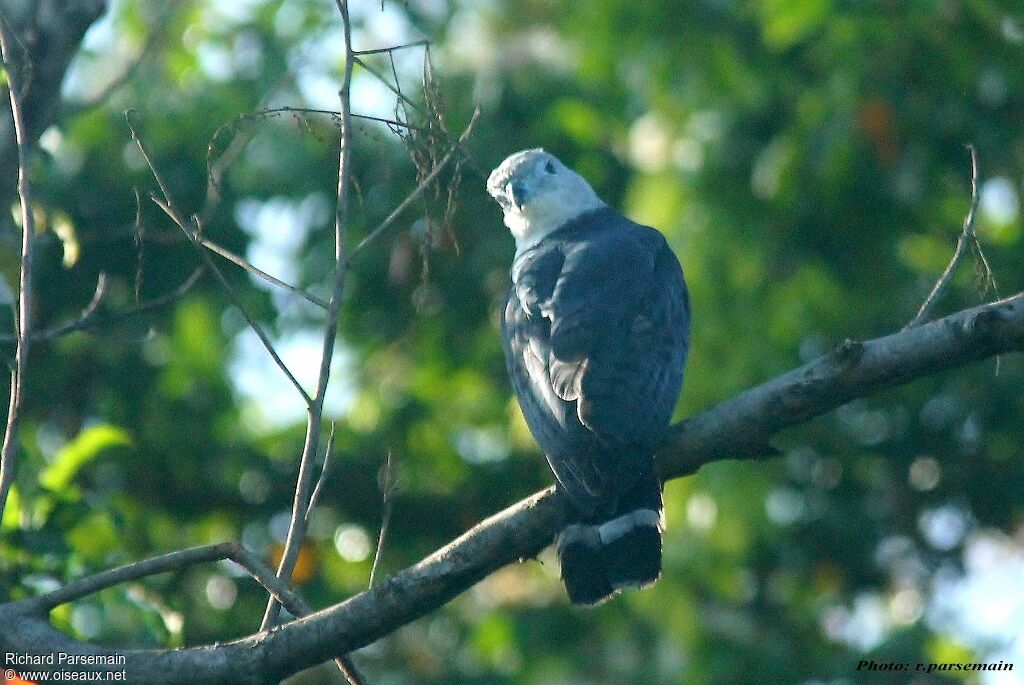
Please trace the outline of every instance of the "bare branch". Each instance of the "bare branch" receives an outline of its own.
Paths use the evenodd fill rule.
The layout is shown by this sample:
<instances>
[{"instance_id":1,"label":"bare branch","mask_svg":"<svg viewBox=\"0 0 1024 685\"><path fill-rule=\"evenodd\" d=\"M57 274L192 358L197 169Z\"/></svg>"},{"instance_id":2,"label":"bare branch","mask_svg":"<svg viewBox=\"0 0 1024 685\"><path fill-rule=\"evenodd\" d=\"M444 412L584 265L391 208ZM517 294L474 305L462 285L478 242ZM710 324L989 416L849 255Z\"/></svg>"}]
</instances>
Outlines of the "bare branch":
<instances>
[{"instance_id":1,"label":"bare branch","mask_svg":"<svg viewBox=\"0 0 1024 685\"><path fill-rule=\"evenodd\" d=\"M401 102L410 107L419 114L426 116L427 112L417 103L404 94L399 87L377 70L369 65L365 60L355 57L354 62L373 76L392 92Z\"/></svg>"},{"instance_id":2,"label":"bare branch","mask_svg":"<svg viewBox=\"0 0 1024 685\"><path fill-rule=\"evenodd\" d=\"M675 425L664 447L658 453L660 471L666 479L689 475L708 463L725 459L758 458L765 454L769 439L780 431L841 406L852 399L1002 353L1024 350L1024 292L1006 300L966 310L923 326L862 343L846 343L833 352ZM336 651L357 648L438 607L496 569L513 561L532 557L547 545L571 511L550 489L537 494L492 517L431 556L372 589L304 620L286 626L266 637L268 641L280 640L294 658L312 663ZM330 636L326 643L316 644L305 633Z\"/></svg>"},{"instance_id":3,"label":"bare branch","mask_svg":"<svg viewBox=\"0 0 1024 685\"><path fill-rule=\"evenodd\" d=\"M58 589L35 598L34 602L47 611L63 604L82 598L111 587L161 573L182 569L197 564L228 558L230 544L222 543L213 545L184 549L142 561L136 562L70 582Z\"/></svg>"},{"instance_id":4,"label":"bare branch","mask_svg":"<svg viewBox=\"0 0 1024 685\"><path fill-rule=\"evenodd\" d=\"M311 490L313 464L320 438L323 404L330 378L330 371L338 329L338 318L343 297L348 269L347 236L352 153L351 83L354 60L351 26L347 0L336 0L342 23L345 54L343 78L339 92L340 114L338 182L336 196L334 281L324 329L319 373L315 392L307 414L307 429L293 499L291 519L282 557L277 570L277 577L287 581L293 572L307 528L307 518L314 494ZM334 660L340 671L352 685L362 685L365 680L349 656L340 651ZM268 602L262 622L262 630L270 629L279 619L280 603L272 595Z\"/></svg>"},{"instance_id":5,"label":"bare branch","mask_svg":"<svg viewBox=\"0 0 1024 685\"><path fill-rule=\"evenodd\" d=\"M78 317L78 322L92 317L100 305L106 294L108 280L106 274L101 272L97 278L97 284L93 296L90 301Z\"/></svg>"},{"instance_id":6,"label":"bare branch","mask_svg":"<svg viewBox=\"0 0 1024 685\"><path fill-rule=\"evenodd\" d=\"M390 523L393 505L393 500L396 489L397 482L394 474L392 452L388 450L382 487L382 504L381 525L374 557L367 585L372 588L374 584L382 553Z\"/></svg>"},{"instance_id":7,"label":"bare branch","mask_svg":"<svg viewBox=\"0 0 1024 685\"><path fill-rule=\"evenodd\" d=\"M388 47L353 51L353 54L359 56L365 56L386 53L393 53L394 51L417 47L429 46L431 41L427 39L422 39L407 43Z\"/></svg>"},{"instance_id":8,"label":"bare branch","mask_svg":"<svg viewBox=\"0 0 1024 685\"><path fill-rule=\"evenodd\" d=\"M80 328L84 327L85 323L94 316L96 311L101 304L107 290L107 277L105 273L100 273L97 278L97 284L92 298L75 321L53 328L38 332L32 332L28 340L33 342L42 339L49 339Z\"/></svg>"},{"instance_id":9,"label":"bare branch","mask_svg":"<svg viewBox=\"0 0 1024 685\"><path fill-rule=\"evenodd\" d=\"M136 304L141 303L142 295L145 259L145 229L142 219L142 196L137 186L133 190L136 211L133 229L133 238L136 248L136 270L134 284L134 292Z\"/></svg>"},{"instance_id":10,"label":"bare branch","mask_svg":"<svg viewBox=\"0 0 1024 685\"><path fill-rule=\"evenodd\" d=\"M207 267L215 275L234 305L241 311L249 326L257 336L271 358L301 396L309 407L313 400L280 357L268 335L248 312L234 288L220 270L199 241L201 236L197 217L193 217L192 221L185 219L181 212L174 206L169 189L144 143L131 122L132 111L128 110L125 114L131 136L141 153L160 189L164 200L152 195L151 198L183 232L196 248Z\"/></svg>"},{"instance_id":11,"label":"bare branch","mask_svg":"<svg viewBox=\"0 0 1024 685\"><path fill-rule=\"evenodd\" d=\"M242 135L241 125L250 121L276 118L284 114L301 115L314 114L327 116L337 120L340 116L338 112L330 110L284 106L283 107L263 108L237 115L234 119L218 127L211 137L207 147L207 170L208 182L207 201L208 205L214 204L219 193L220 179L224 171L243 148L250 138ZM219 140L229 131L236 134L215 161L214 152L217 148Z\"/></svg>"},{"instance_id":12,"label":"bare branch","mask_svg":"<svg viewBox=\"0 0 1024 685\"><path fill-rule=\"evenodd\" d=\"M204 272L203 267L197 267L185 281L174 290L151 300L116 313L103 315L98 312L97 296L103 297L100 293L101 286L105 289L105 279L98 280L96 293L93 299L78 318L73 321L32 333L30 339L32 343L51 340L73 332L100 328L118 323L150 312L182 298L198 281ZM0 336L0 343L16 342L16 336Z\"/></svg>"},{"instance_id":13,"label":"bare branch","mask_svg":"<svg viewBox=\"0 0 1024 685\"><path fill-rule=\"evenodd\" d=\"M406 122L388 118L356 113L352 113L352 117L354 118L386 124L390 127L404 129L421 131L425 130L423 128Z\"/></svg>"},{"instance_id":14,"label":"bare branch","mask_svg":"<svg viewBox=\"0 0 1024 685\"><path fill-rule=\"evenodd\" d=\"M336 121L340 121L340 112L332 110L287 106L265 108L239 115L231 121L219 127L211 137L207 150L207 176L208 180L206 208L203 212L204 216L219 201L221 180L226 170L252 137L250 133L240 130L241 124L247 121L272 118L287 114L291 114L297 117L313 114L329 117ZM416 131L419 127L401 121L353 112L351 117L386 124L393 132L404 129ZM236 134L215 160L214 155L219 139L231 130Z\"/></svg>"},{"instance_id":15,"label":"bare branch","mask_svg":"<svg viewBox=\"0 0 1024 685\"><path fill-rule=\"evenodd\" d=\"M983 270L984 292L990 287L995 288L994 277L988 263L974 229L975 218L979 202L978 181L978 168L977 151L973 145L968 145L971 162L971 200L969 210L964 220L962 230L953 257L914 318L907 324L908 328L920 325L929 319L932 309L944 294L957 268L970 250L975 250Z\"/></svg>"},{"instance_id":16,"label":"bare branch","mask_svg":"<svg viewBox=\"0 0 1024 685\"><path fill-rule=\"evenodd\" d=\"M352 139L351 114L351 85L354 60L350 19L347 0L336 0L342 23L345 56L342 82L339 91L340 113L340 142L335 223L335 259L333 285L322 340L321 360L316 387L307 416L307 428L294 495L289 529L277 574L280 578L289 579L294 569L306 530L306 515L312 494L313 464L320 439L323 405L330 377L330 371L338 329L338 318L343 297L348 269L347 238ZM279 604L271 597L267 605L261 628L267 630L276 623L279 615ZM344 672L346 666L339 664Z\"/></svg>"},{"instance_id":17,"label":"bare branch","mask_svg":"<svg viewBox=\"0 0 1024 685\"><path fill-rule=\"evenodd\" d=\"M27 367L32 323L33 301L32 276L33 256L32 252L35 229L28 164L30 145L22 103L25 71L30 68L27 56L19 65L14 62L12 39L6 17L0 13L0 53L7 76L9 98L16 138L18 165L18 191L21 209L22 235L16 323L17 344L11 378L7 422L0 454L0 517L4 512L8 494L14 478L18 429L24 395L24 380Z\"/></svg>"},{"instance_id":18,"label":"bare branch","mask_svg":"<svg viewBox=\"0 0 1024 685\"><path fill-rule=\"evenodd\" d=\"M326 311L329 305L324 300L305 290L277 278L253 265L242 257L237 255L206 238L201 233L197 233L194 237L195 242L246 270L251 274L283 289L308 301Z\"/></svg>"},{"instance_id":19,"label":"bare branch","mask_svg":"<svg viewBox=\"0 0 1024 685\"><path fill-rule=\"evenodd\" d=\"M272 568L264 563L250 551L239 545L231 542L232 548L229 558L244 568L292 614L299 617L307 615L312 612L311 608L300 595L293 590L289 584L277 577Z\"/></svg>"},{"instance_id":20,"label":"bare branch","mask_svg":"<svg viewBox=\"0 0 1024 685\"><path fill-rule=\"evenodd\" d=\"M329 476L332 464L332 458L334 450L335 432L335 425L332 421L327 444L325 450L325 454L320 476L310 498L307 510L305 517L307 522L319 499L323 487Z\"/></svg>"},{"instance_id":21,"label":"bare branch","mask_svg":"<svg viewBox=\"0 0 1024 685\"><path fill-rule=\"evenodd\" d=\"M255 333L263 346L271 358L308 405L312 403L312 399L279 355L268 335L243 305L240 296L199 242L199 234L169 203L154 196L150 196L152 200L175 222L196 248L208 269L215 275L231 301L242 314L251 330ZM194 221L198 221L196 217L192 217Z\"/></svg>"},{"instance_id":22,"label":"bare branch","mask_svg":"<svg viewBox=\"0 0 1024 685\"><path fill-rule=\"evenodd\" d=\"M431 185L471 135L480 113L480 108L475 109L470 122L456 143L427 176L420 182L415 190L411 193L393 210L389 216L376 227L352 249L350 258L353 259L374 241Z\"/></svg>"},{"instance_id":23,"label":"bare branch","mask_svg":"<svg viewBox=\"0 0 1024 685\"><path fill-rule=\"evenodd\" d=\"M429 118L429 112L413 100L404 94L398 86L392 83L384 75L361 59L358 56L354 58L355 63L372 75L394 94L403 105L413 109L414 111L423 116ZM463 151L472 162L472 158L464 147L464 142L456 141L447 131L441 130L450 145L463 147ZM474 163L472 163L473 169L485 179L488 175Z\"/></svg>"},{"instance_id":24,"label":"bare branch","mask_svg":"<svg viewBox=\"0 0 1024 685\"><path fill-rule=\"evenodd\" d=\"M311 611L307 603L293 590L274 575L273 571L248 550L233 542L226 542L180 550L99 573L71 582L58 589L39 596L29 601L37 607L35 611L48 611L63 604L85 597L114 586L167 572L178 571L195 565L228 559L236 562L266 589L273 594L296 616L306 615Z\"/></svg>"}]
</instances>

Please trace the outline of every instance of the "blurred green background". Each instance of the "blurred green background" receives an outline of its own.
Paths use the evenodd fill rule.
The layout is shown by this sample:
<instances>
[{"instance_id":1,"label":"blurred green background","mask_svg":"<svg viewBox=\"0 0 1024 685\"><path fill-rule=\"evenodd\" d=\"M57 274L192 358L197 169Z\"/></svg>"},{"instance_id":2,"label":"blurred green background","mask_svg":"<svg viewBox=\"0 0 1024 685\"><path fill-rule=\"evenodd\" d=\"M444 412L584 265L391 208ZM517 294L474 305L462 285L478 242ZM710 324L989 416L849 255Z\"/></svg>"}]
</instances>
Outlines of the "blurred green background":
<instances>
[{"instance_id":1,"label":"blurred green background","mask_svg":"<svg viewBox=\"0 0 1024 685\"><path fill-rule=\"evenodd\" d=\"M981 165L978 231L1003 296L1024 289L1020 203L1024 166L1024 14L1019 1L718 0L559 3L539 0L354 0L355 45L363 50L428 37L446 124L457 136L477 103L483 111L444 227L447 187L412 210L360 260L351 276L328 415L337 422L337 458L298 569L299 588L315 607L338 601L365 588L381 517L380 472L390 451L400 479L381 574L411 564L484 517L551 482L511 397L496 325L514 247L481 176L514 150L541 145L581 172L614 207L663 231L682 261L694 300L694 339L678 417L698 411L851 339L895 331L911 318L951 256L970 198L968 142L976 145ZM913 682L1024 683L1024 392L1024 363L1010 355L856 402L777 438L783 456L761 463L717 463L666 487L665 575L657 585L588 611L568 607L552 555L499 571L442 609L356 654L372 684L675 684L912 682L855 669L860 660L911 662L1015 661L1016 671ZM338 136L331 117L285 115L238 120L240 114L282 105L336 109L342 52L337 11L329 0L216 0L208 2L116 2L90 32L64 83L65 109L41 138L33 169L40 222L37 317L41 326L73 318L89 300L101 271L110 277L109 312L131 306L139 272L144 299L174 289L199 262L197 254L145 195L156 187L129 137L122 111L135 108L139 129L185 212L207 206L207 158L222 160L221 199L207 215L207 235L275 274L325 295L330 265ZM34 348L15 506L8 507L0 538L0 600L31 595L68 578L189 545L237 539L270 559L284 535L303 434L303 408L212 277L207 276L176 306ZM158 647L225 641L257 630L266 596L226 563L112 589L54 612L55 623L77 637L108 645ZM383 124L361 121L355 142L354 238L371 230L415 185L415 170L399 138ZM319 312L222 264L302 379L314 379ZM421 101L422 48L366 60ZM368 72L356 68L354 111L391 118L396 98ZM984 299L972 262L965 262L940 310L945 313ZM148 45L127 82L98 104L89 101ZM326 666L293 679L295 684L340 682ZM0 272L13 283L16 270L8 226ZM136 245L136 188L141 192L142 260Z\"/></svg>"}]
</instances>

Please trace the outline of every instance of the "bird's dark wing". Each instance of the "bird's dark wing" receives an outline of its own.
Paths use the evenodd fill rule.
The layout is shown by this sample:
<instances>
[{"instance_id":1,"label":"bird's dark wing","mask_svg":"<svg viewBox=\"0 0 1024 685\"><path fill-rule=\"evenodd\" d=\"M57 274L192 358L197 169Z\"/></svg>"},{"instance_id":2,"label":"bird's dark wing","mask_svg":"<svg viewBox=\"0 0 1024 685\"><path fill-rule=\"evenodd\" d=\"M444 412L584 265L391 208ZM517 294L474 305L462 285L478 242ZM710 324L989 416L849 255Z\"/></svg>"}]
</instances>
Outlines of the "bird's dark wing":
<instances>
[{"instance_id":1,"label":"bird's dark wing","mask_svg":"<svg viewBox=\"0 0 1024 685\"><path fill-rule=\"evenodd\" d=\"M559 484L582 511L589 512L599 507L612 493L609 482L593 465L595 460L590 455L592 451L605 449L579 420L575 402L566 401L555 392L551 382L550 323L531 302L536 306L536 290L513 287L509 291L502 319L503 340L508 371L512 385L524 417L534 437L544 452Z\"/></svg>"},{"instance_id":2,"label":"bird's dark wing","mask_svg":"<svg viewBox=\"0 0 1024 685\"><path fill-rule=\"evenodd\" d=\"M594 239L581 242L568 252L549 305L552 385L561 398L575 401L580 421L608 445L653 448L667 427L680 390L689 341L689 301L680 266L661 234L653 229L637 225L618 215L604 218L613 224L595 232ZM614 470L631 466L619 463Z\"/></svg>"},{"instance_id":3,"label":"bird's dark wing","mask_svg":"<svg viewBox=\"0 0 1024 685\"><path fill-rule=\"evenodd\" d=\"M510 376L523 413L563 489L585 511L605 506L631 484L632 474L649 468L652 450L666 429L680 389L688 341L689 307L679 264L660 234L608 210L594 216L569 239L550 239L517 259L503 319L503 337Z\"/></svg>"}]
</instances>

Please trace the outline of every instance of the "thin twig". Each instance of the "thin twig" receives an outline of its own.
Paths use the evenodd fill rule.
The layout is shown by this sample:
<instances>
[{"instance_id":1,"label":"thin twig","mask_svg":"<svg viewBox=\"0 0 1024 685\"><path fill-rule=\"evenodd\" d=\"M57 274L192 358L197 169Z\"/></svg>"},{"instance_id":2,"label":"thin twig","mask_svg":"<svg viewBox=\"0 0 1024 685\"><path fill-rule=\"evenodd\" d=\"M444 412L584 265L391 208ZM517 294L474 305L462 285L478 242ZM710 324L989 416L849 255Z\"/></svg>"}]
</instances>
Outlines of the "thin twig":
<instances>
[{"instance_id":1,"label":"thin twig","mask_svg":"<svg viewBox=\"0 0 1024 685\"><path fill-rule=\"evenodd\" d=\"M904 328L916 327L927 321L935 305L943 296L955 271L970 249L975 250L984 268L986 292L990 283L994 287L994 278L974 229L975 218L979 202L977 153L974 145L968 145L971 162L971 200L969 210L964 220L962 230L953 257L914 318Z\"/></svg>"},{"instance_id":2,"label":"thin twig","mask_svg":"<svg viewBox=\"0 0 1024 685\"><path fill-rule=\"evenodd\" d=\"M137 252L136 263L136 270L134 286L134 292L136 304L141 303L144 276L145 254L145 229L142 219L142 200L141 193L136 186L134 192L136 210L133 231L133 239L135 243Z\"/></svg>"},{"instance_id":3,"label":"thin twig","mask_svg":"<svg viewBox=\"0 0 1024 685\"><path fill-rule=\"evenodd\" d=\"M36 597L32 601L38 608L48 611L56 607L96 593L114 586L167 572L177 571L199 564L229 559L240 565L269 592L273 594L295 615L300 616L310 613L310 607L296 592L274 575L273 571L248 550L233 542L226 542L183 549L141 561L132 563L70 582L58 589Z\"/></svg>"},{"instance_id":4,"label":"thin twig","mask_svg":"<svg viewBox=\"0 0 1024 685\"><path fill-rule=\"evenodd\" d=\"M301 288L286 282L262 270L241 257L205 237L201 233L197 233L194 237L195 242L242 268L253 275L304 299L324 310L328 310L328 303L315 295Z\"/></svg>"},{"instance_id":5,"label":"thin twig","mask_svg":"<svg viewBox=\"0 0 1024 685\"><path fill-rule=\"evenodd\" d=\"M331 422L330 432L325 450L325 454L320 476L310 498L306 514L305 516L307 523L311 514L318 502L323 487L329 476L331 468L334 449L335 433L335 423Z\"/></svg>"},{"instance_id":6,"label":"thin twig","mask_svg":"<svg viewBox=\"0 0 1024 685\"><path fill-rule=\"evenodd\" d=\"M201 214L207 215L211 207L215 206L219 200L221 179L226 169L241 152L253 135L249 132L240 130L240 125L244 122L257 119L267 119L285 114L303 115L312 114L326 116L336 120L340 120L340 112L332 110L286 106L265 108L242 114L217 129L211 137L207 150L207 172L208 182L206 207ZM396 120L352 112L351 117L386 124L393 132L400 129L419 130L417 126ZM237 133L215 161L214 151L221 136L232 130Z\"/></svg>"},{"instance_id":7,"label":"thin twig","mask_svg":"<svg viewBox=\"0 0 1024 685\"><path fill-rule=\"evenodd\" d=\"M230 121L219 126L210 138L207 148L207 161L208 177L212 186L219 186L219 176L223 169L230 164L230 160L247 141L236 136L225 148L215 163L213 155L220 139L224 134L230 131L239 132L242 124L251 120L264 120L278 117L283 114L315 114L327 116L336 119L340 116L337 111L312 108L303 108L288 106L270 108L263 108L240 114ZM229 159L222 159L230 154Z\"/></svg>"},{"instance_id":8,"label":"thin twig","mask_svg":"<svg viewBox=\"0 0 1024 685\"><path fill-rule=\"evenodd\" d=\"M148 301L112 315L101 316L91 302L76 320L46 329L32 336L32 341L45 340L50 340L76 331L102 327L144 314L173 302L184 296L198 281L204 273L203 267L197 267L184 282L172 291ZM98 281L97 294L100 286Z\"/></svg>"},{"instance_id":9,"label":"thin twig","mask_svg":"<svg viewBox=\"0 0 1024 685\"><path fill-rule=\"evenodd\" d=\"M374 68L370 66L363 60L358 57L354 57L354 62L368 72L395 94L400 100L420 114L426 116L428 113L417 103L402 93L399 87L394 84L381 73Z\"/></svg>"},{"instance_id":10,"label":"thin twig","mask_svg":"<svg viewBox=\"0 0 1024 685\"><path fill-rule=\"evenodd\" d=\"M418 131L426 131L423 127L417 126L404 121L382 117L362 114L352 113L351 117L369 121L383 123L389 126Z\"/></svg>"},{"instance_id":11,"label":"thin twig","mask_svg":"<svg viewBox=\"0 0 1024 685\"><path fill-rule=\"evenodd\" d=\"M315 108L288 106L280 106L271 108L264 108L239 115L229 122L219 127L213 134L208 150L208 158L210 158L213 147L220 136L227 131L239 126L242 122L253 119L267 119L284 114L315 114L329 117L340 121L341 115L340 111ZM418 128L401 121L370 115L351 112L351 117L384 123L405 128Z\"/></svg>"},{"instance_id":12,"label":"thin twig","mask_svg":"<svg viewBox=\"0 0 1024 685\"><path fill-rule=\"evenodd\" d=\"M389 528L393 506L393 498L396 487L391 451L388 450L382 487L382 504L381 525L374 557L369 577L368 586L372 588L375 582L376 574L382 557L382 553Z\"/></svg>"},{"instance_id":13,"label":"thin twig","mask_svg":"<svg viewBox=\"0 0 1024 685\"><path fill-rule=\"evenodd\" d=\"M401 92L400 88L390 82L385 76L362 60L356 57L355 62L373 76L394 94L405 105L410 107L419 114L429 119L430 113L420 105ZM467 159L475 172L483 178L487 179L487 174L475 161L470 153L464 146L464 141L454 139L448 131L441 127L441 131L450 145L462 147Z\"/></svg>"},{"instance_id":14,"label":"thin twig","mask_svg":"<svg viewBox=\"0 0 1024 685\"><path fill-rule=\"evenodd\" d=\"M169 189L144 143L131 122L132 111L128 110L125 114L131 137L136 144L161 191L163 200L151 194L151 198L183 232L196 248L206 265L215 275L233 303L239 310L274 362L302 397L308 406L312 404L312 399L278 354L267 334L248 312L236 291L214 262L204 247L199 243L198 218L193 216L193 221L186 220L181 212L174 206Z\"/></svg>"},{"instance_id":15,"label":"thin twig","mask_svg":"<svg viewBox=\"0 0 1024 685\"><path fill-rule=\"evenodd\" d=\"M198 232L192 229L189 223L181 217L169 203L151 194L151 200L164 211L193 243L208 269L215 275L233 304L242 314L250 328L256 335L271 358L300 395L308 406L313 400L280 356L269 337L262 327L248 311L243 304L240 296L200 243Z\"/></svg>"},{"instance_id":16,"label":"thin twig","mask_svg":"<svg viewBox=\"0 0 1024 685\"><path fill-rule=\"evenodd\" d=\"M470 136L480 114L480 109L476 108L467 127L454 145L445 156L405 199L391 212L387 218L383 221L368 234L352 249L350 258L354 259L357 255L380 236L435 180Z\"/></svg>"},{"instance_id":17,"label":"thin twig","mask_svg":"<svg viewBox=\"0 0 1024 685\"><path fill-rule=\"evenodd\" d=\"M399 50L429 45L431 41L428 39L422 39L407 43L388 47L353 51L353 54L359 56L365 56L386 53L390 53Z\"/></svg>"},{"instance_id":18,"label":"thin twig","mask_svg":"<svg viewBox=\"0 0 1024 685\"><path fill-rule=\"evenodd\" d=\"M101 315L91 303L85 309L79 317L73 321L58 325L32 333L29 340L33 343L51 340L73 332L105 327L153 311L179 299L189 291L204 273L204 267L197 267L187 279L173 291L114 314ZM8 343L17 341L15 336L0 336L0 343Z\"/></svg>"},{"instance_id":19,"label":"thin twig","mask_svg":"<svg viewBox=\"0 0 1024 685\"><path fill-rule=\"evenodd\" d=\"M421 105L403 93L398 85L394 84L379 71L370 65L364 60L356 56L354 62L373 76L396 96L403 105L409 107L422 116L429 119L431 113ZM449 144L455 146L463 146L465 142L455 139L442 125L441 132ZM487 173L476 164L468 150L462 149L470 161L471 165L478 174L486 179ZM427 130L422 128L406 126L418 130Z\"/></svg>"},{"instance_id":20,"label":"thin twig","mask_svg":"<svg viewBox=\"0 0 1024 685\"><path fill-rule=\"evenodd\" d=\"M15 472L17 431L21 418L21 410L24 397L24 382L28 359L33 311L32 266L32 251L35 229L28 164L30 145L21 101L24 71L30 68L27 55L20 68L14 64L11 43L6 16L0 16L0 53L7 76L9 97L18 153L18 188L22 219L22 240L16 324L17 344L14 366L11 371L10 393L6 428L0 453L0 517L2 517Z\"/></svg>"},{"instance_id":21,"label":"thin twig","mask_svg":"<svg viewBox=\"0 0 1024 685\"><path fill-rule=\"evenodd\" d=\"M97 284L93 296L90 301L80 314L77 321L85 320L93 316L100 305L106 294L108 281L106 273L100 272L97 277Z\"/></svg>"}]
</instances>

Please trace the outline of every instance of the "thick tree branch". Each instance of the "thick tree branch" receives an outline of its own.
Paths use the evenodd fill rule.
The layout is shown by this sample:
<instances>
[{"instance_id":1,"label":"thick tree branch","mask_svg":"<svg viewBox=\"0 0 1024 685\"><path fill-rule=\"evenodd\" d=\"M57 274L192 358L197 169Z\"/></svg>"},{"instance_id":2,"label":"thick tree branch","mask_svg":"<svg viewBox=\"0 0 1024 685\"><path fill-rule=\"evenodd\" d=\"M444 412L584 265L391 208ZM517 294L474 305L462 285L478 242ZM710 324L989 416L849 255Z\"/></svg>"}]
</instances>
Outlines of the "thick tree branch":
<instances>
[{"instance_id":1,"label":"thick tree branch","mask_svg":"<svg viewBox=\"0 0 1024 685\"><path fill-rule=\"evenodd\" d=\"M181 683L186 676L190 683L268 683L371 643L437 608L502 566L536 556L571 517L570 507L550 488L499 512L419 563L389 577L351 599L272 630L226 644L167 652L125 651L128 683ZM999 354L1024 351L1024 296L1023 292L1005 300L965 310L939 320L867 342L847 342L829 354L767 382L675 425L658 457L662 474L669 479L692 474L705 464L724 459L756 458L769 453L768 440L780 431L827 412L850 400ZM56 651L79 654L111 654L111 650L74 641L55 630L29 600L0 606L0 625L20 625L16 635L0 634L0 652L47 654Z\"/></svg>"},{"instance_id":2,"label":"thick tree branch","mask_svg":"<svg viewBox=\"0 0 1024 685\"><path fill-rule=\"evenodd\" d=\"M767 441L779 431L830 411L856 398L1003 353L1024 351L1024 292L1007 299L965 310L930 323L862 343L849 340L832 352L675 425L666 445L659 454L660 471L666 479L692 474L705 464L728 458L754 458L771 452Z\"/></svg>"}]
</instances>

